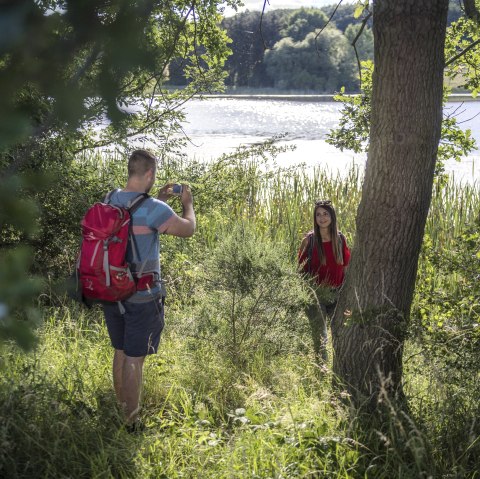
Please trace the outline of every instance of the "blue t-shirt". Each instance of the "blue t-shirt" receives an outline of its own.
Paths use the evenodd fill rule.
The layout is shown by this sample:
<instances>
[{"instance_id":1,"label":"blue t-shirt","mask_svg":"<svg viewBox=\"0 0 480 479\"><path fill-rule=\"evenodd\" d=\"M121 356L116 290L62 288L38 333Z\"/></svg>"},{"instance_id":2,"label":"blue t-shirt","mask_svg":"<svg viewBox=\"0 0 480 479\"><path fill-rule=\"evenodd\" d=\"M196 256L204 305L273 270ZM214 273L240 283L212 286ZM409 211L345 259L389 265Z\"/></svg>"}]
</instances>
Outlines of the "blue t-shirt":
<instances>
[{"instance_id":1,"label":"blue t-shirt","mask_svg":"<svg viewBox=\"0 0 480 479\"><path fill-rule=\"evenodd\" d=\"M163 234L176 214L169 205L162 201L150 197L143 201L133 214L132 219L132 231L135 240L136 254L130 241L127 251L127 260L133 273L153 273L161 280L159 241L159 234ZM126 300L135 303L150 301L165 294L165 289L160 281L154 287L149 290L138 291ZM135 192L125 192L120 190L112 193L109 203L124 207L129 207L131 202L141 193Z\"/></svg>"}]
</instances>

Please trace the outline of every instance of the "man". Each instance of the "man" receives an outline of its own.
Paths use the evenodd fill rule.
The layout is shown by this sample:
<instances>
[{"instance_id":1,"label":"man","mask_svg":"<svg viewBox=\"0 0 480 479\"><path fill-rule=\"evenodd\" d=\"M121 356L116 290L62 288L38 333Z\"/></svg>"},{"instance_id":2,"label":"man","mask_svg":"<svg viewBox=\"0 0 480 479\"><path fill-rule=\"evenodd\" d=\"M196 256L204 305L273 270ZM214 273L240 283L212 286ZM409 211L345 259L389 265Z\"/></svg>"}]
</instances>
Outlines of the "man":
<instances>
[{"instance_id":1,"label":"man","mask_svg":"<svg viewBox=\"0 0 480 479\"><path fill-rule=\"evenodd\" d=\"M189 237L194 234L196 223L193 205L193 198L188 185L183 185L183 191L180 197L184 213L179 217L166 202L171 196L171 184L161 187L157 200L151 197L143 201L132 217L133 244L128 247L127 259L134 275L153 278L152 282L121 303L104 304L104 313L108 331L112 345L115 349L113 363L113 379L116 396L122 406L128 429L133 430L137 427L144 360L146 356L157 352L161 335L164 325L164 289L160 283L159 234L168 234L180 237ZM155 183L157 160L152 154L145 150L136 150L131 155L128 162L128 180L125 188L113 193L110 199L111 204L127 207L140 194L149 192Z\"/></svg>"}]
</instances>

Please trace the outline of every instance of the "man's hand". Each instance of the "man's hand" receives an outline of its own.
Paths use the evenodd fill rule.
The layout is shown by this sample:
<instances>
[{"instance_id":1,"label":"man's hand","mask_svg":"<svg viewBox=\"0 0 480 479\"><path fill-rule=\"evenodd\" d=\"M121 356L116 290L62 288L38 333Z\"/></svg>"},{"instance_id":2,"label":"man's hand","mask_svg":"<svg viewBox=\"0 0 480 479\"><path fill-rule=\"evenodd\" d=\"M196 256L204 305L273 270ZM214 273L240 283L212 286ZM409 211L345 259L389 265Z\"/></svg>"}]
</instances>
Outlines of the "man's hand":
<instances>
[{"instance_id":1,"label":"man's hand","mask_svg":"<svg viewBox=\"0 0 480 479\"><path fill-rule=\"evenodd\" d=\"M168 183L161 187L157 195L158 199L165 202L172 197L179 197L181 202L183 206L192 205L193 203L193 196L191 192L190 186L187 184L182 184L182 194L179 196L172 193L174 183Z\"/></svg>"},{"instance_id":2,"label":"man's hand","mask_svg":"<svg viewBox=\"0 0 480 479\"><path fill-rule=\"evenodd\" d=\"M158 199L165 202L170 198L173 196L172 193L172 189L173 183L168 183L163 186L160 189L157 195L157 199Z\"/></svg>"},{"instance_id":3,"label":"man's hand","mask_svg":"<svg viewBox=\"0 0 480 479\"><path fill-rule=\"evenodd\" d=\"M183 190L182 188L181 202L184 207L186 206L193 205L193 196L189 185L186 184L182 184Z\"/></svg>"},{"instance_id":4,"label":"man's hand","mask_svg":"<svg viewBox=\"0 0 480 479\"><path fill-rule=\"evenodd\" d=\"M163 233L181 237L189 237L194 234L196 226L196 221L193 206L193 196L189 185L185 184L182 184L182 193L179 197L183 207L182 217L175 215L169 220L169 224ZM172 195L172 189L173 183L168 183L159 190L158 199L165 201L171 197L177 195Z\"/></svg>"}]
</instances>

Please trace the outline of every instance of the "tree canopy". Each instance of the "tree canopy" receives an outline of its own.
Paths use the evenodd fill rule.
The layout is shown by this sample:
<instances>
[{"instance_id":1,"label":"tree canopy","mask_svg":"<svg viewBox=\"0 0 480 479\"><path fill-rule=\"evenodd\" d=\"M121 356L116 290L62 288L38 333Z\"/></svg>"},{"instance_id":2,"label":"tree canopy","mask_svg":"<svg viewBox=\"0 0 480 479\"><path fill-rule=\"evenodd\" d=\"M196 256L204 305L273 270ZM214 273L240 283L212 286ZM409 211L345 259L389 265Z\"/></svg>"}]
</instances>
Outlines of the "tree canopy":
<instances>
[{"instance_id":1,"label":"tree canopy","mask_svg":"<svg viewBox=\"0 0 480 479\"><path fill-rule=\"evenodd\" d=\"M222 24L232 41L231 45L232 53L224 66L227 72L226 85L234 87L272 87L283 89L309 90L325 93L333 93L344 87L349 91L357 91L359 86L356 70L358 69L353 47L350 44L361 25L360 19L354 19L352 5L348 5L344 8L339 7L333 20L328 22L333 8L327 7L320 9L316 8L282 9L268 11L262 16L259 12L247 11L222 20ZM373 59L373 37L368 26L358 42L361 60ZM170 80L175 84L186 83L177 75ZM293 67L295 71L285 71Z\"/></svg>"},{"instance_id":2,"label":"tree canopy","mask_svg":"<svg viewBox=\"0 0 480 479\"><path fill-rule=\"evenodd\" d=\"M304 88L321 92L331 92L339 89L343 86L350 90L355 88L357 82L355 76L356 72L353 57L353 51L349 46L347 38L337 30L327 30L317 39L315 32L310 32L303 40L297 41L290 37L286 37L276 43L275 48L266 52L265 59L267 73L274 79L274 86L281 89L295 89L300 85Z\"/></svg>"},{"instance_id":3,"label":"tree canopy","mask_svg":"<svg viewBox=\"0 0 480 479\"><path fill-rule=\"evenodd\" d=\"M336 93L344 86L349 93L359 91L358 64L352 44L364 22L365 26L356 42L356 47L360 61L373 60L373 47L372 18L356 14L357 8L356 3L342 4L333 4L319 8L310 8L266 10L263 15L257 11L247 11L222 19L222 24L232 41L230 45L232 52L225 64L227 74L226 85L232 87L270 87L312 91L324 93ZM453 0L449 4L448 24L455 22L463 15L457 1ZM176 67L169 81L174 85L182 85L188 83L180 69ZM293 65L297 71L282 73L282 68L289 68ZM340 79L338 64L339 57L343 63L341 73L344 77ZM324 80L315 81L312 77L313 72L318 73ZM315 49L311 48L311 34L315 34ZM327 43L334 42L335 48L330 45L319 46L319 42ZM302 56L301 60L288 58ZM306 59L310 53L310 60Z\"/></svg>"},{"instance_id":4,"label":"tree canopy","mask_svg":"<svg viewBox=\"0 0 480 479\"><path fill-rule=\"evenodd\" d=\"M183 117L178 108L194 94L221 88L224 75L223 66L229 52L227 36L219 25L222 1L204 0L194 2L142 0L75 1L65 0L23 0L0 3L0 86L2 93L0 100L0 263L0 336L13 336L27 346L28 322L18 323L11 319L17 316L33 319L35 315L28 299L34 297L42 287L41 280L29 277L32 271L52 274L56 267L47 260L58 258L69 245L58 240L58 232L74 231L70 226L79 219L70 207L82 201L67 202L72 193L87 195L92 193L81 189L82 178L71 176L74 157L86 150L113 145L119 150L147 137L162 152L176 147L176 140L170 140L172 133L180 128L179 122ZM188 88L170 93L164 86L171 58L185 58L190 64L184 71L189 80ZM225 2L234 7L237 1Z\"/></svg>"}]
</instances>

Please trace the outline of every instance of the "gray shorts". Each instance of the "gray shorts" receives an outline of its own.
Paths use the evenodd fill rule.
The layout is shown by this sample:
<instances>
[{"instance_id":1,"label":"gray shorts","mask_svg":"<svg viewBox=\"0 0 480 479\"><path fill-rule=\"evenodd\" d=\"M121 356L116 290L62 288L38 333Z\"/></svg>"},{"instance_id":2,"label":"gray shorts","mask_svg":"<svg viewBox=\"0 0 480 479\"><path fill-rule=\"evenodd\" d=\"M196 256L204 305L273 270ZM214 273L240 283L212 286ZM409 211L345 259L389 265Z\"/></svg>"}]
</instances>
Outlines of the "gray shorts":
<instances>
[{"instance_id":1,"label":"gray shorts","mask_svg":"<svg viewBox=\"0 0 480 479\"><path fill-rule=\"evenodd\" d=\"M157 353L161 334L164 327L164 309L163 298L159 298L145 303L134 303L123 301L122 304L125 310L123 315L117 302L103 305L105 319L112 346L116 349L123 350L126 355L132 357L139 357Z\"/></svg>"}]
</instances>

